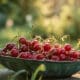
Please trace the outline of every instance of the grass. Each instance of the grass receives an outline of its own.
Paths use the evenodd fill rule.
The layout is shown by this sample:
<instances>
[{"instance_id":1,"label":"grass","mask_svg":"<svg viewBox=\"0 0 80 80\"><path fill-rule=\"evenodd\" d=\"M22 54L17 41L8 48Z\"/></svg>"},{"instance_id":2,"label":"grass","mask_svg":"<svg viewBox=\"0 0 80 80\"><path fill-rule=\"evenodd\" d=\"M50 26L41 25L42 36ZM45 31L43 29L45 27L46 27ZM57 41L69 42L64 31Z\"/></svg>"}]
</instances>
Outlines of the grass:
<instances>
[{"instance_id":1,"label":"grass","mask_svg":"<svg viewBox=\"0 0 80 80\"><path fill-rule=\"evenodd\" d=\"M8 28L2 29L0 31L0 48L2 48L6 43L11 42L13 42L11 41L15 42L17 38L15 37L18 36L24 36L28 39L31 39L31 31L29 27L23 26L22 27L18 28L20 27L15 27L7 29Z\"/></svg>"}]
</instances>

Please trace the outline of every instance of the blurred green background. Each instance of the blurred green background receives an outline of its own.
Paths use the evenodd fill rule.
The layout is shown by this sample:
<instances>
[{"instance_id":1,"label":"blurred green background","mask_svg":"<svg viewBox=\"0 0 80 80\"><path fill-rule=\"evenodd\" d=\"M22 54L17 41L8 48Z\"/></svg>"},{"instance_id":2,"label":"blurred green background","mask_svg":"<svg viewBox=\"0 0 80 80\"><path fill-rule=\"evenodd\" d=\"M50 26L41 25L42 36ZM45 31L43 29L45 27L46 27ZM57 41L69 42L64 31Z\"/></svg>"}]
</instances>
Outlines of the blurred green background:
<instances>
[{"instance_id":1,"label":"blurred green background","mask_svg":"<svg viewBox=\"0 0 80 80\"><path fill-rule=\"evenodd\" d=\"M28 39L31 39L35 37L36 36L40 36L44 39L53 39L54 42L57 42L55 41L62 43L68 42L72 43L75 48L79 48L80 50L80 0L0 0L0 48L3 48L5 44L9 42L16 41L16 37L19 36L24 36ZM2 64L1 66L0 64L0 68L3 68Z\"/></svg>"},{"instance_id":2,"label":"blurred green background","mask_svg":"<svg viewBox=\"0 0 80 80\"><path fill-rule=\"evenodd\" d=\"M28 38L26 39L31 39L35 37L36 36L40 36L44 39L54 36L58 41L60 40L64 41L64 39L68 38L70 38L66 40L68 41L69 40L72 42L76 41L80 44L80 13L80 0L0 0L0 47L3 47L5 43L10 42L17 36L24 36Z\"/></svg>"}]
</instances>

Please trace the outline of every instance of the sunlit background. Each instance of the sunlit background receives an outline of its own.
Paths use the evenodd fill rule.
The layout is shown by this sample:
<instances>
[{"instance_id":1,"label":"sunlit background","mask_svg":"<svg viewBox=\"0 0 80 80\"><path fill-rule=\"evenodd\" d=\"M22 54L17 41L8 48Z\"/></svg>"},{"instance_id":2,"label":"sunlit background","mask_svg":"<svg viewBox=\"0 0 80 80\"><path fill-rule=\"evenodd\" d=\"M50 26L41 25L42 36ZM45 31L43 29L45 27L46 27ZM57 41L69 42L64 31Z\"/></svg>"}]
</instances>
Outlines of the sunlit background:
<instances>
[{"instance_id":1,"label":"sunlit background","mask_svg":"<svg viewBox=\"0 0 80 80\"><path fill-rule=\"evenodd\" d=\"M27 40L28 39L31 40L36 37L38 39L45 41L51 41L51 44L58 43L62 44L67 43L71 43L76 50L80 50L80 0L0 0L0 49L4 47L5 45L6 44L10 42L16 42L20 36L25 36ZM42 64L37 68L32 77L31 80L35 80L35 78L37 75L39 71L45 71L46 69L45 65ZM4 68L0 63L0 77L8 79L7 78L3 76L9 73L7 71L5 72ZM6 74L4 74L2 76L2 72ZM43 80L41 78L41 76L39 80ZM10 79L10 76L7 77ZM6 64L8 64L7 62L6 60ZM4 61L3 65L5 63ZM0 80L4 80L2 79L0 79ZM55 69L57 69L56 67ZM11 80L13 80L12 78ZM15 64L14 65L15 67Z\"/></svg>"},{"instance_id":2,"label":"sunlit background","mask_svg":"<svg viewBox=\"0 0 80 80\"><path fill-rule=\"evenodd\" d=\"M0 0L0 47L2 47L5 43L10 41L10 42L17 36L24 36L28 38L26 39L31 39L35 37L36 36L40 36L44 39L51 37L53 37L57 40L61 40L64 41L64 39L68 38L68 40L75 41L79 41L80 39L80 0Z\"/></svg>"}]
</instances>

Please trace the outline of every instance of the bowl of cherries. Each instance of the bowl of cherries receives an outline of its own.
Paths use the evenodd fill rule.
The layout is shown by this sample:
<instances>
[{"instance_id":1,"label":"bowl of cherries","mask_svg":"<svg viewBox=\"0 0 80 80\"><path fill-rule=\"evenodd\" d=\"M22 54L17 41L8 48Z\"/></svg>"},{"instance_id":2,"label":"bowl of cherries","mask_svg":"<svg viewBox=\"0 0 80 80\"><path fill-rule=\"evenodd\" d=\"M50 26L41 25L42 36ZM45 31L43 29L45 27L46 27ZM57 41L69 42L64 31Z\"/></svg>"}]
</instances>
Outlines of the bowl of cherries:
<instances>
[{"instance_id":1,"label":"bowl of cherries","mask_svg":"<svg viewBox=\"0 0 80 80\"><path fill-rule=\"evenodd\" d=\"M80 51L74 49L71 44L67 44L69 43L62 45L58 44L54 43L56 44L52 44L49 42L40 42L40 41L36 39L30 40L25 39L27 38L21 37L20 37L18 41L19 44L17 45L14 43L7 43L4 48L0 50L0 63L4 65L6 67L15 71L22 70L20 69L25 69L31 73L41 64L44 64L46 67L46 71L44 72L44 76L50 77L54 76L52 77L68 77L77 72L80 70L80 59L79 61L80 55Z\"/></svg>"}]
</instances>

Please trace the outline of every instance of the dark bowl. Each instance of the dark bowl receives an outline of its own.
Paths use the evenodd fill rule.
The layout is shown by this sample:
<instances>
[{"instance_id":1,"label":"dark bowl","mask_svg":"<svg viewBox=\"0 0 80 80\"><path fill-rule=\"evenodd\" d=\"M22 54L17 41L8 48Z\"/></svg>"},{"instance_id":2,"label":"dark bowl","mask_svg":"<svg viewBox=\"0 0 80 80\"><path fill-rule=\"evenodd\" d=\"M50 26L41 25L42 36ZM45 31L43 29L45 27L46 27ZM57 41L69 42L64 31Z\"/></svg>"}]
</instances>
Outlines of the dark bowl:
<instances>
[{"instance_id":1,"label":"dark bowl","mask_svg":"<svg viewBox=\"0 0 80 80\"><path fill-rule=\"evenodd\" d=\"M25 69L30 72L33 72L40 64L44 64L46 67L46 71L44 73L45 78L46 76L49 77L61 78L65 77L63 78L69 77L73 74L79 71L80 69L80 61L79 60L77 61L64 61L58 62L44 61L29 60L27 60L16 58L8 57L0 56L0 63L2 64L6 67L12 70L16 71L20 70Z\"/></svg>"}]
</instances>

